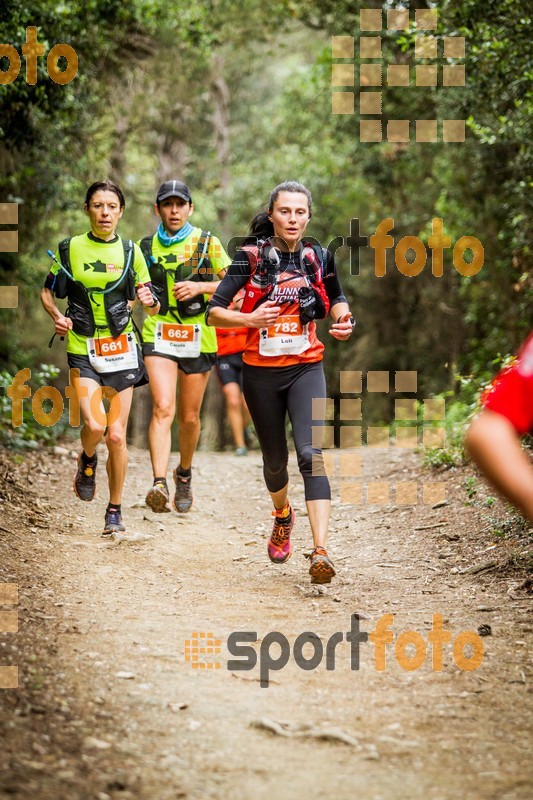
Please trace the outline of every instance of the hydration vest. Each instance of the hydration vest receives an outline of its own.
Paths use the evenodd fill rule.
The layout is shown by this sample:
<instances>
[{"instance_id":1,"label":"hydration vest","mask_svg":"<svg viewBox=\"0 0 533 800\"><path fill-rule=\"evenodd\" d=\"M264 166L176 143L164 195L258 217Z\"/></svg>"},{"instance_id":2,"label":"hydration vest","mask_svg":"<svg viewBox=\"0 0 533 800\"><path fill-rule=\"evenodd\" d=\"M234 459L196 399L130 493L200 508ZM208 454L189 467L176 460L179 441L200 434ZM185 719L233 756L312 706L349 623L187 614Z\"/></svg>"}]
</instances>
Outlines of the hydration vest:
<instances>
[{"instance_id":1,"label":"hydration vest","mask_svg":"<svg viewBox=\"0 0 533 800\"><path fill-rule=\"evenodd\" d=\"M88 288L80 281L73 278L70 254L70 237L60 242L58 248L62 269L57 275L54 291L59 299L68 298L68 303L65 315L72 319L74 332L85 337L93 337L96 331L108 327L114 339L126 329L131 317L131 310L127 302L135 299L135 275L131 263L133 252L133 242L129 240L122 240L124 252L124 270L117 280L108 281L104 288ZM91 300L96 303L95 295L102 295L103 299L107 326L96 325Z\"/></svg>"},{"instance_id":2,"label":"hydration vest","mask_svg":"<svg viewBox=\"0 0 533 800\"><path fill-rule=\"evenodd\" d=\"M167 267L153 256L152 246L153 236L144 237L139 243L147 264L152 284L152 290L161 305L158 314L163 316L170 313L179 323L183 318L196 316L205 312L207 305L202 294L185 301L174 300L175 306L171 304L168 288L167 274L171 274L174 282L185 280L196 281L213 281L213 270L211 262L207 254L211 235L209 231L202 230L195 251L191 258L175 267ZM183 277L183 272L191 271L187 277Z\"/></svg>"},{"instance_id":3,"label":"hydration vest","mask_svg":"<svg viewBox=\"0 0 533 800\"><path fill-rule=\"evenodd\" d=\"M276 285L276 278L280 272L280 261L278 252L268 239L253 245L246 245L242 248L248 255L252 271L249 281L244 287L245 295L241 308L242 313L249 313L256 309L259 305L269 299ZM324 306L324 317L328 313L330 305L323 283L324 260L324 250L317 245L303 242L299 252L300 256L300 269L297 273L305 276L319 296Z\"/></svg>"}]
</instances>

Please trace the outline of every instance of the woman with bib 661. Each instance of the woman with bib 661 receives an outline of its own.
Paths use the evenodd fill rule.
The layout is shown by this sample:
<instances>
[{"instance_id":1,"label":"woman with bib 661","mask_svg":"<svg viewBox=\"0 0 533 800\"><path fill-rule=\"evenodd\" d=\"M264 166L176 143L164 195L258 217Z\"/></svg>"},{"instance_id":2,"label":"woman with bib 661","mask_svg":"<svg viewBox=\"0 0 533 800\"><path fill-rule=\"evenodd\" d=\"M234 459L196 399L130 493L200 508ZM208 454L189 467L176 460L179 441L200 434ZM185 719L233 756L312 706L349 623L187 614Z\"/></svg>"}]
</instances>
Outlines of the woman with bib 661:
<instances>
[{"instance_id":1,"label":"woman with bib 661","mask_svg":"<svg viewBox=\"0 0 533 800\"><path fill-rule=\"evenodd\" d=\"M71 376L83 419L80 435L82 447L73 489L80 500L90 501L95 497L97 457L96 448L105 433L108 452L107 469L110 497L105 516L104 534L125 533L121 510L121 500L127 465L126 431L134 387L149 382L132 324L131 307L137 298L150 316L158 312L159 303L151 291L150 277L140 248L131 241L121 239L115 230L126 206L122 190L108 179L91 184L87 191L84 208L91 225L90 232L62 240L55 255L49 251L54 263L46 279L41 294L42 305L54 321L56 334L67 337L67 364L79 377ZM55 298L67 298L67 309L63 314L56 305ZM102 396L112 400L107 416L101 402Z\"/></svg>"}]
</instances>

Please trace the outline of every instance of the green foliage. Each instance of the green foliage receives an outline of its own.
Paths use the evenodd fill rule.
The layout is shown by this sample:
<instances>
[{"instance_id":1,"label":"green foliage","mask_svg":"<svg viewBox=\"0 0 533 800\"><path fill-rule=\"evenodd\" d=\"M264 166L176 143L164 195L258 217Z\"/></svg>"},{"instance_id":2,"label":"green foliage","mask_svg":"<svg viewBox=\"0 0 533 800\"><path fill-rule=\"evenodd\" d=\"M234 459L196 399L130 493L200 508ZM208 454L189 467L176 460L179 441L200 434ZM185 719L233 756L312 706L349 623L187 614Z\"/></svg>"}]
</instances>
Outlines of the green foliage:
<instances>
[{"instance_id":1,"label":"green foliage","mask_svg":"<svg viewBox=\"0 0 533 800\"><path fill-rule=\"evenodd\" d=\"M477 485L477 481L475 477L470 476L463 479L463 488L465 489L468 499L471 500L476 497L478 490Z\"/></svg>"},{"instance_id":2,"label":"green foliage","mask_svg":"<svg viewBox=\"0 0 533 800\"><path fill-rule=\"evenodd\" d=\"M331 114L331 35L358 35L359 7L400 7L401 3L278 0L266 5L254 0L196 0L185 5L177 0L76 0L70 3L5 0L0 10L0 40L21 47L27 26L35 24L47 49L57 42L68 42L79 54L79 74L68 86L58 86L47 77L45 59L39 59L38 83L30 88L21 75L12 85L0 87L0 201L20 201L20 255L0 254L0 284L19 283L20 309L0 312L0 362L12 369L44 359L43 351L30 352L21 330L41 324L36 293L48 266L43 250L86 226L81 206L87 183L107 175L123 185L128 203L120 232L138 238L154 225L149 210L157 180L181 174L194 189L195 221L226 237L242 234L274 185L288 178L300 179L312 189L316 208L308 232L324 243L349 234L351 218L360 220L362 234L370 236L383 218L393 217L395 241L410 234L427 242L433 217L440 217L453 243L466 234L477 237L485 248L485 264L477 275L465 279L453 268L451 249L445 251L444 277L432 277L430 259L421 275L410 279L397 271L391 251L386 277L375 277L372 249L361 249L359 274L350 274L347 247L338 250L337 262L344 289L359 324L349 344L333 342L324 330L328 387L336 395L340 369L417 370L419 397L446 397L447 448L426 451L427 463L451 465L463 460L462 439L481 387L495 374L503 354L515 352L533 320L533 270L529 221L532 217L531 8L520 0L443 0L439 5L439 48L445 35L466 37L466 87L384 87L384 119L467 118L467 139L463 144L360 143L358 115ZM412 61L415 31L382 32L384 64ZM393 399L373 396L373 419L392 419ZM411 9L429 6L423 0L409 4Z\"/></svg>"},{"instance_id":3,"label":"green foliage","mask_svg":"<svg viewBox=\"0 0 533 800\"><path fill-rule=\"evenodd\" d=\"M487 519L490 530L492 536L503 538L513 538L523 536L529 528L529 524L526 519L515 511L512 507L508 507L508 512L506 516L502 518L497 518L488 516Z\"/></svg>"},{"instance_id":4,"label":"green foliage","mask_svg":"<svg viewBox=\"0 0 533 800\"><path fill-rule=\"evenodd\" d=\"M429 466L436 467L443 466L450 467L464 464L467 460L464 445L464 440L467 429L473 417L480 409L480 398L485 390L489 385L496 372L508 365L512 361L513 355L504 356L499 355L492 359L491 368L475 375L463 376L457 376L455 390L451 390L439 396L446 401L445 426L445 443L443 447L424 449L424 462Z\"/></svg>"}]
</instances>

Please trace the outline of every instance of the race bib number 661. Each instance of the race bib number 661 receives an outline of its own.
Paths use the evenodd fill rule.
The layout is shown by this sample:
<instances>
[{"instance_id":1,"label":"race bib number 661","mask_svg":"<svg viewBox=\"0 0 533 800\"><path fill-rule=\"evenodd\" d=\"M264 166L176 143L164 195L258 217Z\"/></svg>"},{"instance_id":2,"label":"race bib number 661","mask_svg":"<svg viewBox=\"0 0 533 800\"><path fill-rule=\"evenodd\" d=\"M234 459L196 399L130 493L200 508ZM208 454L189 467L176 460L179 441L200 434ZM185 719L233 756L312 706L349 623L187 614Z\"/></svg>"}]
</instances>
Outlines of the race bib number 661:
<instances>
[{"instance_id":1,"label":"race bib number 661","mask_svg":"<svg viewBox=\"0 0 533 800\"><path fill-rule=\"evenodd\" d=\"M138 356L135 337L131 331L115 337L88 338L87 343L89 361L97 373L105 373L138 368Z\"/></svg>"}]
</instances>

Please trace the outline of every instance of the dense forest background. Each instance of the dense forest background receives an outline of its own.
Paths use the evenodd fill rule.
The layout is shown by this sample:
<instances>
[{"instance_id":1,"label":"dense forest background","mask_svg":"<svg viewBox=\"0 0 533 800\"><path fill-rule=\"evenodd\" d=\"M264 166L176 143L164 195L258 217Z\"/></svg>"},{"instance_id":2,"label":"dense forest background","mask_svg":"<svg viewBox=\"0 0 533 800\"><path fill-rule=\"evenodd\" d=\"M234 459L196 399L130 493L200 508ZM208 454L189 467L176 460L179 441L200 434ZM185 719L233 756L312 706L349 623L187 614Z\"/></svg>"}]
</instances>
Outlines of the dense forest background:
<instances>
[{"instance_id":1,"label":"dense forest background","mask_svg":"<svg viewBox=\"0 0 533 800\"><path fill-rule=\"evenodd\" d=\"M330 395L339 395L339 369L417 370L419 397L442 395L471 409L476 391L533 326L533 281L531 245L533 133L531 91L533 73L531 6L524 0L445 0L437 4L334 0L278 0L274 2L211 0L73 0L67 4L45 0L4 0L0 9L0 41L21 49L28 25L35 25L47 52L57 42L68 42L79 55L79 75L67 85L55 84L46 73L46 58L40 58L36 85L26 84L24 62L18 79L0 87L0 202L19 202L19 253L0 253L0 285L19 285L19 308L0 310L0 364L4 382L19 369L51 362L59 367L58 386L66 377L66 360L59 344L47 349L51 328L37 297L48 267L46 249L87 227L81 208L87 184L106 176L123 186L127 203L120 234L137 239L155 228L151 207L158 182L179 176L190 185L196 207L194 221L213 230L225 241L242 234L277 182L291 178L304 182L314 194L315 212L308 231L324 244L350 235L350 220L359 219L361 233L370 236L383 218L393 217L395 241L408 234L428 240L433 216L441 218L452 244L465 234L479 238L485 249L485 263L479 274L464 278L453 268L450 249L445 252L444 277L432 277L430 259L420 276L409 278L397 271L391 250L386 277L375 277L372 250L362 250L359 274L350 274L348 247L336 251L341 278L359 324L349 345L327 342L326 362ZM466 86L384 88L384 119L467 119L465 143L360 143L358 104L354 115L331 114L331 36L359 34L359 8L438 8L438 43L445 35L466 37ZM415 27L407 31L382 32L384 64L413 62ZM205 406L207 436L212 438L222 410L214 382ZM367 413L376 420L390 419L391 397L376 398ZM147 397L139 391L137 420L145 418Z\"/></svg>"}]
</instances>

